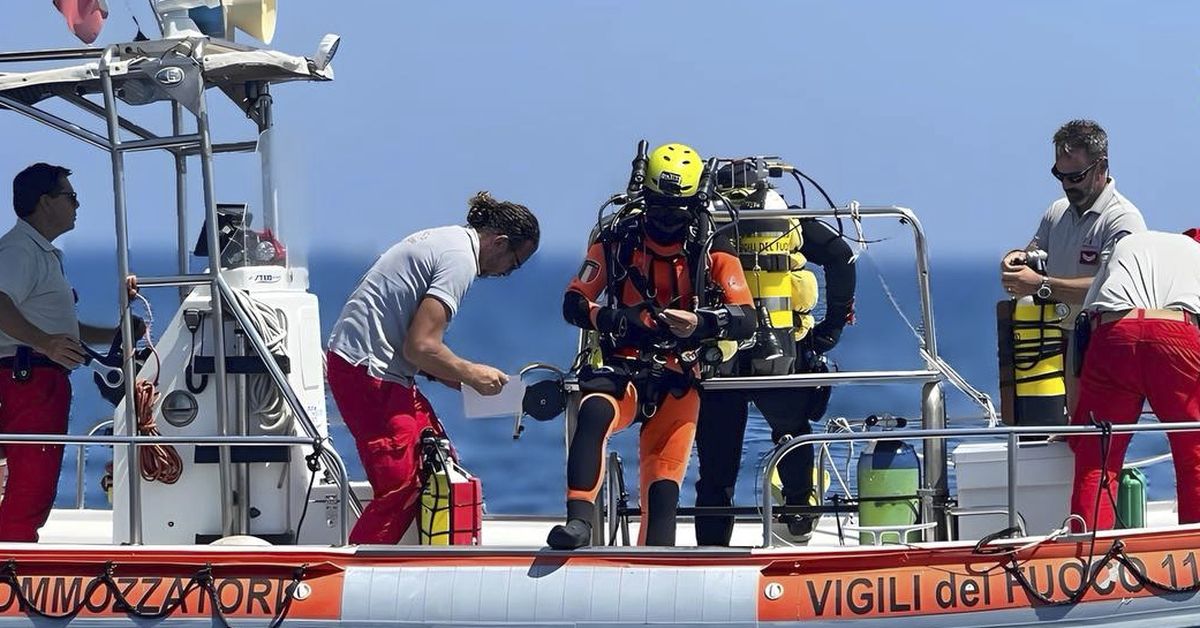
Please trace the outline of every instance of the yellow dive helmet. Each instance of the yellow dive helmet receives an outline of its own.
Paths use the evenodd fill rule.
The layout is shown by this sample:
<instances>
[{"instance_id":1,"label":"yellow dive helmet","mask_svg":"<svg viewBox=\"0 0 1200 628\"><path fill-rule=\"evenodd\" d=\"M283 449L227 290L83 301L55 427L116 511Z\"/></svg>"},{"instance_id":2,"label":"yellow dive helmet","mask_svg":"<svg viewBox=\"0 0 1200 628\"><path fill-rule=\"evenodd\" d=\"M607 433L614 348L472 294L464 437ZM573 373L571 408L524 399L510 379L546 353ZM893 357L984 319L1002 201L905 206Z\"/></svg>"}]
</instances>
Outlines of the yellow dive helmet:
<instances>
[{"instance_id":1,"label":"yellow dive helmet","mask_svg":"<svg viewBox=\"0 0 1200 628\"><path fill-rule=\"evenodd\" d=\"M678 143L669 143L657 147L650 153L647 166L645 186L654 192L664 195L679 197L690 197L697 193L700 179L705 165L700 155L689 146Z\"/></svg>"}]
</instances>

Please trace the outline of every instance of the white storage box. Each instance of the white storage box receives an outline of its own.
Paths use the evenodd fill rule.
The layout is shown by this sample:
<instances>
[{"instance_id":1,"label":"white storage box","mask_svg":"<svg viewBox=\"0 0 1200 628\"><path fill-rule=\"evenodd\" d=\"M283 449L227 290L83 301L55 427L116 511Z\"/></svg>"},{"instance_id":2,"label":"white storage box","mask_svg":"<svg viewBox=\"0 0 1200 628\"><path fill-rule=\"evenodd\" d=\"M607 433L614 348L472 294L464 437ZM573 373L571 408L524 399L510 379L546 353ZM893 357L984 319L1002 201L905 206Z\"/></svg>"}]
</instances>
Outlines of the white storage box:
<instances>
[{"instance_id":1,"label":"white storage box","mask_svg":"<svg viewBox=\"0 0 1200 628\"><path fill-rule=\"evenodd\" d=\"M1067 443L1020 443L1017 458L1017 508L1029 535L1045 534L1060 527L1069 513L1074 467L1074 456ZM1007 511L1007 443L976 443L959 444L952 453L955 464L959 509L964 511L993 510ZM1007 514L971 515L964 513L958 517L959 540L977 540L986 535L1008 527Z\"/></svg>"}]
</instances>

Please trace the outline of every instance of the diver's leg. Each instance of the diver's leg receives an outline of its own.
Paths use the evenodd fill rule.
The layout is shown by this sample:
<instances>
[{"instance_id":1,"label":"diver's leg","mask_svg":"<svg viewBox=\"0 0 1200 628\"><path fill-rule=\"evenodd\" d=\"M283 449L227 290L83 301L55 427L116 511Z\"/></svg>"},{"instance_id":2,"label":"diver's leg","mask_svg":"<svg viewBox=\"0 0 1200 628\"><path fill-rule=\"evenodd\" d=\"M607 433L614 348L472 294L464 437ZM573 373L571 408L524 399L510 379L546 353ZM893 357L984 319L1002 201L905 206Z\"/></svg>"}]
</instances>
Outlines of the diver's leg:
<instances>
[{"instance_id":1,"label":"diver's leg","mask_svg":"<svg viewBox=\"0 0 1200 628\"><path fill-rule=\"evenodd\" d=\"M639 535L639 545L671 546L675 544L676 529L675 522L679 493L694 440L699 409L699 391L691 387L680 399L668 394L654 416L647 419L642 429L639 448L640 468L639 474L642 517Z\"/></svg>"},{"instance_id":2,"label":"diver's leg","mask_svg":"<svg viewBox=\"0 0 1200 628\"><path fill-rule=\"evenodd\" d=\"M697 457L699 466L696 484L696 507L728 507L733 505L734 492L742 454L744 434L747 420L747 399L742 391L701 391L696 438ZM695 520L695 533L699 545L729 546L735 517L724 515L696 515Z\"/></svg>"},{"instance_id":3,"label":"diver's leg","mask_svg":"<svg viewBox=\"0 0 1200 628\"><path fill-rule=\"evenodd\" d=\"M766 389L754 392L752 399L771 427L773 442L777 444L791 438L812 434L811 417L807 414L811 405L808 400L813 395L818 393L813 389ZM809 505L814 493L814 446L803 445L787 454L779 463L778 469L785 505ZM790 532L798 541L810 535L815 518L808 516L790 516L785 518Z\"/></svg>"},{"instance_id":4,"label":"diver's leg","mask_svg":"<svg viewBox=\"0 0 1200 628\"><path fill-rule=\"evenodd\" d=\"M607 441L611 434L630 425L636 412L637 394L629 387L621 400L605 393L592 393L585 395L580 404L575 432L569 448L567 462L567 520L565 524L554 526L546 542L553 549L574 549L590 543L595 502L604 474Z\"/></svg>"}]
</instances>

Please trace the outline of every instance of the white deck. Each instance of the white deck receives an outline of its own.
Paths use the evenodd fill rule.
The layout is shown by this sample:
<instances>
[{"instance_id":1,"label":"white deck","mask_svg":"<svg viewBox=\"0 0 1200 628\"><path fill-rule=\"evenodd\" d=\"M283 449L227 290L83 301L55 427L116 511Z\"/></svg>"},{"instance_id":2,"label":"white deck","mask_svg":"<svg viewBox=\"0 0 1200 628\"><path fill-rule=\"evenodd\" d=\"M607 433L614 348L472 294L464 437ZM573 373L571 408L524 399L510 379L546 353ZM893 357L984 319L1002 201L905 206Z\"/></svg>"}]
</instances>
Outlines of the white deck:
<instances>
[{"instance_id":1,"label":"white deck","mask_svg":"<svg viewBox=\"0 0 1200 628\"><path fill-rule=\"evenodd\" d=\"M112 510L99 510L55 509L41 532L41 544L106 545L112 544ZM543 547L548 533L552 526L563 521L557 517L527 517L505 516L496 518L485 518L483 537L485 546L508 547ZM827 515L820 520L808 547L828 547L846 545L857 545L857 535L848 531L845 535L845 543L840 543L837 534L837 523L833 516ZM1149 503L1147 509L1148 528L1164 528L1177 526L1176 503L1168 500ZM740 521L735 527L731 545L745 547L761 546L761 528L759 524ZM681 519L677 531L677 545L696 546L693 524L691 519ZM639 523L633 519L630 523L630 539L636 544ZM786 539L779 538L774 543L778 546L788 546ZM843 526L852 526L853 522L843 521Z\"/></svg>"}]
</instances>

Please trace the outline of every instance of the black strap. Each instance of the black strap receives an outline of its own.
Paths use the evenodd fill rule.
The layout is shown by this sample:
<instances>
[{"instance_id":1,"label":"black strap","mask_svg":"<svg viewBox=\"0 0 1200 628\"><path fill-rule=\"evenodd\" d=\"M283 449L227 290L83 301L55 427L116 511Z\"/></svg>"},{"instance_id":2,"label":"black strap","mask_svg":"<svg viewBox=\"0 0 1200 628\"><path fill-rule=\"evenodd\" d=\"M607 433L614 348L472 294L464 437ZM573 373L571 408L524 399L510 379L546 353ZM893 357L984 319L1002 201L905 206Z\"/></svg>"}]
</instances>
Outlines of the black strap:
<instances>
[{"instance_id":1,"label":"black strap","mask_svg":"<svg viewBox=\"0 0 1200 628\"><path fill-rule=\"evenodd\" d=\"M62 366L45 356L34 351L29 346L18 346L15 356L0 358L0 368L11 369L13 381L21 382L28 381L32 376L34 367L50 367L65 370Z\"/></svg>"}]
</instances>

